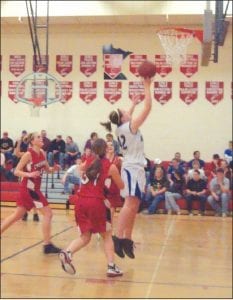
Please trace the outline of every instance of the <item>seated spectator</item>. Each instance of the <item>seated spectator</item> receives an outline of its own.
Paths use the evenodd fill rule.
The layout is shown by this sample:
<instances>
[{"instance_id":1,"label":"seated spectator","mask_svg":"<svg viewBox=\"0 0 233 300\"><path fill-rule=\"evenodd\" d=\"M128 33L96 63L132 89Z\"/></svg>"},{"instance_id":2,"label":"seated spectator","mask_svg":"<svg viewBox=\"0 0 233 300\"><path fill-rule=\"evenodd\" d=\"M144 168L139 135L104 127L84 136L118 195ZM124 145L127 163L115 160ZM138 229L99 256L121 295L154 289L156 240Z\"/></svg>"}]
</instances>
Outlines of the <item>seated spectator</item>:
<instances>
[{"instance_id":1,"label":"seated spectator","mask_svg":"<svg viewBox=\"0 0 233 300\"><path fill-rule=\"evenodd\" d=\"M231 169L227 161L228 160L222 160L221 162L221 166L220 166L224 171L224 177L228 178L230 182L230 190L232 190L233 180L233 176L232 167Z\"/></svg>"},{"instance_id":2,"label":"seated spectator","mask_svg":"<svg viewBox=\"0 0 233 300\"><path fill-rule=\"evenodd\" d=\"M145 161L144 166L146 178L146 185L147 187L150 181L151 171L151 163L150 158L149 160L146 156L145 159Z\"/></svg>"},{"instance_id":3,"label":"seated spectator","mask_svg":"<svg viewBox=\"0 0 233 300\"><path fill-rule=\"evenodd\" d=\"M85 148L83 155L81 157L82 162L86 162L85 161L90 159L91 161L93 158L94 157L90 148Z\"/></svg>"},{"instance_id":4,"label":"seated spectator","mask_svg":"<svg viewBox=\"0 0 233 300\"><path fill-rule=\"evenodd\" d=\"M186 182L190 181L189 180L194 178L194 173L197 169L199 171L200 177L201 179L206 180L207 180L207 178L203 169L200 168L200 164L198 160L194 160L192 164L192 170L191 168L185 176L186 178Z\"/></svg>"},{"instance_id":5,"label":"seated spectator","mask_svg":"<svg viewBox=\"0 0 233 300\"><path fill-rule=\"evenodd\" d=\"M16 166L22 156L25 152L27 152L28 147L28 143L25 140L25 139L27 135L27 131L25 130L23 130L21 136L16 142L14 148L14 166Z\"/></svg>"},{"instance_id":6,"label":"seated spectator","mask_svg":"<svg viewBox=\"0 0 233 300\"><path fill-rule=\"evenodd\" d=\"M229 146L224 152L224 156L228 163L230 163L231 160L232 162L233 157L232 159L233 155L233 148L232 141L229 141Z\"/></svg>"},{"instance_id":7,"label":"seated spectator","mask_svg":"<svg viewBox=\"0 0 233 300\"><path fill-rule=\"evenodd\" d=\"M15 176L13 172L12 164L8 162L8 163L6 161L5 155L2 152L1 154L1 158L0 175L0 181L13 181L17 182L18 181L18 177ZM7 164L10 166L8 169Z\"/></svg>"},{"instance_id":8,"label":"seated spectator","mask_svg":"<svg viewBox=\"0 0 233 300\"><path fill-rule=\"evenodd\" d=\"M62 179L61 180L64 185L64 192L63 190L62 194L68 194L70 193L69 186L70 182L71 184L80 185L81 183L80 167L81 161L81 156L79 155L77 155L76 164L71 166L65 173Z\"/></svg>"},{"instance_id":9,"label":"seated spectator","mask_svg":"<svg viewBox=\"0 0 233 300\"><path fill-rule=\"evenodd\" d=\"M97 138L98 138L98 134L96 132L92 132L90 136L90 139L87 140L84 147L84 152L86 148L92 149L92 145Z\"/></svg>"},{"instance_id":10,"label":"seated spectator","mask_svg":"<svg viewBox=\"0 0 233 300\"><path fill-rule=\"evenodd\" d=\"M113 144L115 154L118 155L120 153L120 149L119 144L115 139L114 141L113 135L111 133L107 133L109 134L106 134L106 141L108 142L112 142Z\"/></svg>"},{"instance_id":11,"label":"seated spectator","mask_svg":"<svg viewBox=\"0 0 233 300\"><path fill-rule=\"evenodd\" d=\"M193 201L199 201L200 203L199 215L204 215L205 213L206 194L207 190L207 184L205 180L201 179L199 170L195 170L193 173L193 179L188 180L185 198L187 202L187 206L189 214L189 215L193 215L192 206Z\"/></svg>"},{"instance_id":12,"label":"seated spectator","mask_svg":"<svg viewBox=\"0 0 233 300\"><path fill-rule=\"evenodd\" d=\"M148 208L148 209L141 212L144 214L155 214L156 212L157 207L160 202L165 200L165 193L167 190L169 186L169 182L164 174L164 172L162 168L161 167L157 167L155 171L154 177L151 181L145 196L145 201Z\"/></svg>"},{"instance_id":13,"label":"seated spectator","mask_svg":"<svg viewBox=\"0 0 233 300\"><path fill-rule=\"evenodd\" d=\"M181 165L180 165L178 160L175 157L174 160L173 158L169 167L168 166L167 175L168 179L173 181L174 179L174 172L177 171L182 175L184 175L184 170Z\"/></svg>"},{"instance_id":14,"label":"seated spectator","mask_svg":"<svg viewBox=\"0 0 233 300\"><path fill-rule=\"evenodd\" d=\"M10 159L13 163L13 141L12 139L8 137L8 132L4 132L3 135L3 136L0 140L1 154L2 152L5 156L6 161L7 163Z\"/></svg>"},{"instance_id":15,"label":"seated spectator","mask_svg":"<svg viewBox=\"0 0 233 300\"><path fill-rule=\"evenodd\" d=\"M69 166L71 166L77 158L78 156L78 154L80 154L78 146L73 140L71 136L69 136L66 138L65 153L65 163Z\"/></svg>"},{"instance_id":16,"label":"seated spectator","mask_svg":"<svg viewBox=\"0 0 233 300\"><path fill-rule=\"evenodd\" d=\"M50 145L51 142L50 139L47 138L47 134L46 130L41 130L41 135L43 142L43 146L42 148L45 152L47 155Z\"/></svg>"},{"instance_id":17,"label":"seated spectator","mask_svg":"<svg viewBox=\"0 0 233 300\"><path fill-rule=\"evenodd\" d=\"M53 166L54 164L54 160L58 160L58 162L62 169L64 169L65 166L64 165L65 147L65 141L63 140L61 135L57 135L56 139L52 140L52 141L49 148L48 157L48 162L50 166Z\"/></svg>"},{"instance_id":18,"label":"seated spectator","mask_svg":"<svg viewBox=\"0 0 233 300\"><path fill-rule=\"evenodd\" d=\"M192 164L195 159L195 161L197 160L199 161L200 167L200 168L204 168L205 164L205 163L204 161L200 159L200 151L194 151L193 154L194 158L190 161L189 160L188 167L191 168L192 168Z\"/></svg>"},{"instance_id":19,"label":"seated spectator","mask_svg":"<svg viewBox=\"0 0 233 300\"><path fill-rule=\"evenodd\" d=\"M159 158L155 158L154 161L154 166L152 167L151 168L150 180L153 180L155 172L155 171L158 167L162 168L165 178L167 175L167 171L164 167L163 165L162 167L162 160Z\"/></svg>"},{"instance_id":20,"label":"seated spectator","mask_svg":"<svg viewBox=\"0 0 233 300\"><path fill-rule=\"evenodd\" d=\"M223 160L221 160L219 155L217 154L213 154L211 165L210 169L212 177L214 177L216 173L216 171L219 167L220 169L221 163L221 161Z\"/></svg>"},{"instance_id":21,"label":"seated spectator","mask_svg":"<svg viewBox=\"0 0 233 300\"><path fill-rule=\"evenodd\" d=\"M222 168L218 168L216 173L216 177L211 180L210 185L210 190L211 194L207 199L212 208L214 209L217 214L218 215L222 215L222 217L226 217L228 213L228 204L230 197L229 192L230 194L230 183L229 179L224 176L224 171Z\"/></svg>"},{"instance_id":22,"label":"seated spectator","mask_svg":"<svg viewBox=\"0 0 233 300\"><path fill-rule=\"evenodd\" d=\"M176 152L174 156L174 157L178 162L180 167L181 166L185 171L187 163L183 160L181 158L181 153L180 152Z\"/></svg>"},{"instance_id":23,"label":"seated spectator","mask_svg":"<svg viewBox=\"0 0 233 300\"><path fill-rule=\"evenodd\" d=\"M178 170L174 170L172 179L170 182L170 186L165 193L165 207L169 215L170 213L171 215L172 211L173 211L180 215L181 213L180 207L177 205L176 200L182 198L184 189L185 187L185 180L182 173Z\"/></svg>"}]
</instances>

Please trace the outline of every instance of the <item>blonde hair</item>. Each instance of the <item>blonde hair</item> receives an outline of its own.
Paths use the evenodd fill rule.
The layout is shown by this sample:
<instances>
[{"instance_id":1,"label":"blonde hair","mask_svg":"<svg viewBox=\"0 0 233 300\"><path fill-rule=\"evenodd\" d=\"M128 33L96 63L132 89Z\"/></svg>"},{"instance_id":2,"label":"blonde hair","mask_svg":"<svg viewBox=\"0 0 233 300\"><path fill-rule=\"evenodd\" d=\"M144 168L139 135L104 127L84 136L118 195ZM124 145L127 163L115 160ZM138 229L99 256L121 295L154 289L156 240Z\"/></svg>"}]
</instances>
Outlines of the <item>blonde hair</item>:
<instances>
[{"instance_id":1,"label":"blonde hair","mask_svg":"<svg viewBox=\"0 0 233 300\"><path fill-rule=\"evenodd\" d=\"M37 132L32 132L34 133L30 133L24 137L23 142L24 142L31 145L32 143L32 142L37 134Z\"/></svg>"}]
</instances>

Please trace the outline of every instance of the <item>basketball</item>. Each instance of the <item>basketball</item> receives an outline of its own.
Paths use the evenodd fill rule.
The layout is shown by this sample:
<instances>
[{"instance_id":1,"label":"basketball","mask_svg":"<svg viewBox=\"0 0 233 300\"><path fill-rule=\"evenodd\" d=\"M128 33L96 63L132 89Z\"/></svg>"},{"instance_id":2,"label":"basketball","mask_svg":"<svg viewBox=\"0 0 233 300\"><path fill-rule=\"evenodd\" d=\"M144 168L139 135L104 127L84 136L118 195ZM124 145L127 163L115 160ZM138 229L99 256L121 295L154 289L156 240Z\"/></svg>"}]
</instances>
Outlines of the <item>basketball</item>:
<instances>
[{"instance_id":1,"label":"basketball","mask_svg":"<svg viewBox=\"0 0 233 300\"><path fill-rule=\"evenodd\" d=\"M155 64L151 62L146 60L146 61L143 62L138 68L138 72L141 77L146 78L150 78L155 76L156 72L156 68Z\"/></svg>"}]
</instances>

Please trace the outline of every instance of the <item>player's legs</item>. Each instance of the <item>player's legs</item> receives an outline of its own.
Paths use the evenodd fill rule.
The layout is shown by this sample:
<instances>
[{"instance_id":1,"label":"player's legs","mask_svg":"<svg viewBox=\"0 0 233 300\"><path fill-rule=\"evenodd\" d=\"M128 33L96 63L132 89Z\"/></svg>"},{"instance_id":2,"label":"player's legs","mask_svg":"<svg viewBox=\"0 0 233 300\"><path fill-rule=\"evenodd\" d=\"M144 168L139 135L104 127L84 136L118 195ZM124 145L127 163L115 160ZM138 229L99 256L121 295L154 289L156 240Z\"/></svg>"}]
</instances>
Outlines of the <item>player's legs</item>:
<instances>
[{"instance_id":1,"label":"player's legs","mask_svg":"<svg viewBox=\"0 0 233 300\"><path fill-rule=\"evenodd\" d=\"M26 208L22 207L23 206L18 206L15 211L4 220L3 221L1 224L1 233L2 233L14 223L22 218L26 211Z\"/></svg>"},{"instance_id":2,"label":"player's legs","mask_svg":"<svg viewBox=\"0 0 233 300\"><path fill-rule=\"evenodd\" d=\"M59 255L59 260L60 258L61 265L64 271L72 275L74 275L76 272L75 268L72 263L72 255L79 250L84 247L90 242L91 238L91 232L87 231L89 232L82 233L80 237L72 241L68 247L67 246L66 250L62 250Z\"/></svg>"},{"instance_id":3,"label":"player's legs","mask_svg":"<svg viewBox=\"0 0 233 300\"><path fill-rule=\"evenodd\" d=\"M45 206L45 207L39 209L43 216L42 225L42 230L44 242L44 253L46 254L55 253L59 253L61 249L55 246L51 243L51 228L52 212L51 208L49 206Z\"/></svg>"},{"instance_id":4,"label":"player's legs","mask_svg":"<svg viewBox=\"0 0 233 300\"><path fill-rule=\"evenodd\" d=\"M104 241L104 249L108 264L107 275L109 277L123 276L123 272L115 265L114 260L114 247L112 239L112 231L110 230L103 233L101 233L101 235Z\"/></svg>"}]
</instances>

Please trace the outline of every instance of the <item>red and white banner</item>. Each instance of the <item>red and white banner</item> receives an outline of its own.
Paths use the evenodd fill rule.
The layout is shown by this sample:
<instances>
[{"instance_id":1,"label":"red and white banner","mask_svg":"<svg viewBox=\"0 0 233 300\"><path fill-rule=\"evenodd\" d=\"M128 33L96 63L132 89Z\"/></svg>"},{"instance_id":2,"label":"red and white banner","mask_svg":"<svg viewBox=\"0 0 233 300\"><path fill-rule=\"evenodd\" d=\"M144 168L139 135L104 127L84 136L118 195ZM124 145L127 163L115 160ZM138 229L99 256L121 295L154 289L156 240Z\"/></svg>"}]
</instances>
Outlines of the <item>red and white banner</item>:
<instances>
[{"instance_id":1,"label":"red and white banner","mask_svg":"<svg viewBox=\"0 0 233 300\"><path fill-rule=\"evenodd\" d=\"M80 58L80 70L86 77L90 77L92 74L96 72L97 68L97 55L81 55Z\"/></svg>"},{"instance_id":2,"label":"red and white banner","mask_svg":"<svg viewBox=\"0 0 233 300\"><path fill-rule=\"evenodd\" d=\"M61 103L65 103L72 98L73 88L73 82L69 81L60 81L61 91L61 97L60 101ZM59 91L57 85L56 86L56 98L60 97L59 96Z\"/></svg>"},{"instance_id":3,"label":"red and white banner","mask_svg":"<svg viewBox=\"0 0 233 300\"><path fill-rule=\"evenodd\" d=\"M72 70L73 60L73 56L71 55L56 55L56 71L63 77L67 76Z\"/></svg>"},{"instance_id":4,"label":"red and white banner","mask_svg":"<svg viewBox=\"0 0 233 300\"><path fill-rule=\"evenodd\" d=\"M206 81L206 88L205 92L206 94L206 99L211 102L211 103L215 105L220 102L223 98L224 90L224 82L222 81Z\"/></svg>"},{"instance_id":5,"label":"red and white banner","mask_svg":"<svg viewBox=\"0 0 233 300\"><path fill-rule=\"evenodd\" d=\"M123 61L123 55L121 54L104 54L104 71L111 79L115 79L121 72L122 65Z\"/></svg>"},{"instance_id":6,"label":"red and white banner","mask_svg":"<svg viewBox=\"0 0 233 300\"><path fill-rule=\"evenodd\" d=\"M95 81L83 81L81 82L80 83L80 92L79 90L80 97L82 100L88 104L94 100L97 96L97 82Z\"/></svg>"},{"instance_id":7,"label":"red and white banner","mask_svg":"<svg viewBox=\"0 0 233 300\"><path fill-rule=\"evenodd\" d=\"M25 62L26 56L24 55L10 55L9 66L9 71L17 77L22 74L25 70Z\"/></svg>"},{"instance_id":8,"label":"red and white banner","mask_svg":"<svg viewBox=\"0 0 233 300\"><path fill-rule=\"evenodd\" d=\"M121 98L122 94L122 82L118 81L105 81L104 84L104 98L112 104L113 104L119 100Z\"/></svg>"},{"instance_id":9,"label":"red and white banner","mask_svg":"<svg viewBox=\"0 0 233 300\"><path fill-rule=\"evenodd\" d=\"M135 97L138 98L139 102L144 100L145 96L145 92L143 82L139 81L129 81L129 97L131 100L135 98Z\"/></svg>"},{"instance_id":10,"label":"red and white banner","mask_svg":"<svg viewBox=\"0 0 233 300\"><path fill-rule=\"evenodd\" d=\"M188 54L187 53L185 62L183 62L180 66L180 72L182 72L185 76L189 78L193 76L198 70L198 55L194 54Z\"/></svg>"},{"instance_id":11,"label":"red and white banner","mask_svg":"<svg viewBox=\"0 0 233 300\"><path fill-rule=\"evenodd\" d=\"M171 99L172 95L172 82L162 81L158 82L154 82L154 97L161 105L165 104Z\"/></svg>"},{"instance_id":12,"label":"red and white banner","mask_svg":"<svg viewBox=\"0 0 233 300\"><path fill-rule=\"evenodd\" d=\"M198 82L180 82L180 97L185 103L189 105L190 104L195 100L197 99L198 93Z\"/></svg>"},{"instance_id":13,"label":"red and white banner","mask_svg":"<svg viewBox=\"0 0 233 300\"><path fill-rule=\"evenodd\" d=\"M142 63L143 62L147 59L147 55L139 55L131 54L130 57L130 72L136 76L139 77L138 70L138 68Z\"/></svg>"},{"instance_id":14,"label":"red and white banner","mask_svg":"<svg viewBox=\"0 0 233 300\"><path fill-rule=\"evenodd\" d=\"M172 70L172 65L171 63L167 63L166 60L166 55L155 55L156 74L158 74L162 77L164 77L168 75Z\"/></svg>"},{"instance_id":15,"label":"red and white banner","mask_svg":"<svg viewBox=\"0 0 233 300\"><path fill-rule=\"evenodd\" d=\"M41 55L41 62L38 55L33 55L33 72L46 72L48 71L49 55L48 57L45 55Z\"/></svg>"},{"instance_id":16,"label":"red and white banner","mask_svg":"<svg viewBox=\"0 0 233 300\"><path fill-rule=\"evenodd\" d=\"M18 103L18 100L16 98L16 88L19 82L20 81L9 81L8 84L8 96L13 102ZM25 97L25 86L23 85L22 84L18 92L18 93L20 97Z\"/></svg>"}]
</instances>

